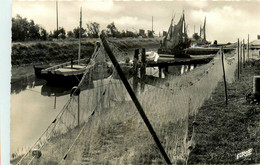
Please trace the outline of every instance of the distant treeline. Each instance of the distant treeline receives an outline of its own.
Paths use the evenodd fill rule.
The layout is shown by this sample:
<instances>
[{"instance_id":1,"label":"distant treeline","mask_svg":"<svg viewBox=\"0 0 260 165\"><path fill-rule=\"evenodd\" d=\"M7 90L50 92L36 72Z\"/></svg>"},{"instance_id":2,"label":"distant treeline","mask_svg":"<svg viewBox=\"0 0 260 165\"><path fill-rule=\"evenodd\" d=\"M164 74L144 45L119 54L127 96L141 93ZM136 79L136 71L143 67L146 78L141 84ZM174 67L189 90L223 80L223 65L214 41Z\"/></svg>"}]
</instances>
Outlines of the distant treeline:
<instances>
[{"instance_id":1,"label":"distant treeline","mask_svg":"<svg viewBox=\"0 0 260 165\"><path fill-rule=\"evenodd\" d=\"M70 38L79 38L79 34L80 28L78 27L75 28L71 31L66 32L65 28L61 27L60 26L58 30L51 31L48 33L45 28L38 24L37 24L32 20L28 21L27 18L23 18L19 15L18 15L14 18L12 18L12 41L22 41L43 40L61 39ZM149 37L149 38L153 37L153 32L148 30L147 35L146 35L144 30L140 29L138 33L137 32L135 33L131 31L126 30L119 31L116 27L114 23L115 22L113 22L108 25L107 25L106 29L101 30L101 32L104 32L107 36L112 37L122 38L127 37L137 37L141 36L144 38ZM87 24L86 23L86 28L82 27L81 30L81 37L84 38L88 37L89 38L98 38L100 33L100 24L96 22L91 22Z\"/></svg>"}]
</instances>

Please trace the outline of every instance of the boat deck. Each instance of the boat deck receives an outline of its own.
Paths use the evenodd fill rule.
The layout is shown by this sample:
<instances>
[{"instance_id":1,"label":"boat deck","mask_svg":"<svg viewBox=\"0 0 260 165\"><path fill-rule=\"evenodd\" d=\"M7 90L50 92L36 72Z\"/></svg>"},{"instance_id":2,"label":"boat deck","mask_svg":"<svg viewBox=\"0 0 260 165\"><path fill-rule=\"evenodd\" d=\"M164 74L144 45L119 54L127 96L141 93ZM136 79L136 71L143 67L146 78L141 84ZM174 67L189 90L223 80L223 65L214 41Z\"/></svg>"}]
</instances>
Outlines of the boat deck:
<instances>
[{"instance_id":1,"label":"boat deck","mask_svg":"<svg viewBox=\"0 0 260 165\"><path fill-rule=\"evenodd\" d=\"M71 66L67 65L69 66L66 66L62 68L58 68L54 70L55 73L66 74L72 74L72 73L74 74L78 72L82 72L83 71L81 70L86 68L86 66L78 65L73 65L72 69Z\"/></svg>"}]
</instances>

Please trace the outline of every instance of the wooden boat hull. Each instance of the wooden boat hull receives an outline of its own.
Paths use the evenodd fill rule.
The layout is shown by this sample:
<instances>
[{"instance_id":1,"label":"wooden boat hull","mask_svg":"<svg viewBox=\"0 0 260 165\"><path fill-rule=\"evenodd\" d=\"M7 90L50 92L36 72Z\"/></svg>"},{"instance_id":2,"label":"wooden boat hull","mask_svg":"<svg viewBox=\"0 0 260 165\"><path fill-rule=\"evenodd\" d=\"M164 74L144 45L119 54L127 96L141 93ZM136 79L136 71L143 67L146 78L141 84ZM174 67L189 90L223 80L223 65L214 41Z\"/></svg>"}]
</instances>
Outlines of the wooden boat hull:
<instances>
[{"instance_id":1,"label":"wooden boat hull","mask_svg":"<svg viewBox=\"0 0 260 165\"><path fill-rule=\"evenodd\" d=\"M41 78L45 79L46 80L48 84L54 85L65 86L77 86L82 78L84 74L84 72L80 73L82 74L72 75L65 75L67 76L60 74L56 74L48 73L50 74L46 73L48 74L43 73L41 74Z\"/></svg>"},{"instance_id":2,"label":"wooden boat hull","mask_svg":"<svg viewBox=\"0 0 260 165\"><path fill-rule=\"evenodd\" d=\"M218 53L218 51L221 49L218 47L213 48L215 47L210 48L206 47L205 48L203 47L192 47L194 48L189 48L185 49L186 54L193 55L210 55ZM227 48L222 49L224 50L224 53L226 53L234 49Z\"/></svg>"},{"instance_id":3,"label":"wooden boat hull","mask_svg":"<svg viewBox=\"0 0 260 165\"><path fill-rule=\"evenodd\" d=\"M85 64L79 65L75 64L71 65L72 62L67 62L65 63L53 66L49 68L41 70L41 78L45 79L46 80L48 84L64 86L70 86L74 85L74 86L78 85L82 78L85 72L90 70L91 67L92 69L94 65L88 66L87 65L89 64ZM83 59L79 62L82 62L87 61Z\"/></svg>"},{"instance_id":4,"label":"wooden boat hull","mask_svg":"<svg viewBox=\"0 0 260 165\"><path fill-rule=\"evenodd\" d=\"M41 72L42 70L50 67L50 65L34 65L34 70L35 76L41 78Z\"/></svg>"},{"instance_id":5,"label":"wooden boat hull","mask_svg":"<svg viewBox=\"0 0 260 165\"><path fill-rule=\"evenodd\" d=\"M178 58L189 58L189 55L188 55L184 53L186 52L181 49L167 49L159 48L158 50L158 54L162 54Z\"/></svg>"},{"instance_id":6,"label":"wooden boat hull","mask_svg":"<svg viewBox=\"0 0 260 165\"><path fill-rule=\"evenodd\" d=\"M163 66L178 65L182 65L199 64L205 64L211 61L214 57L214 55L210 55L204 56L206 55L198 56L189 56L189 58L178 58L170 57L170 55L168 55L168 57L165 55L161 56L159 53L159 57L160 56L157 62L151 61L152 62L147 62L147 66L153 67L156 66Z\"/></svg>"}]
</instances>

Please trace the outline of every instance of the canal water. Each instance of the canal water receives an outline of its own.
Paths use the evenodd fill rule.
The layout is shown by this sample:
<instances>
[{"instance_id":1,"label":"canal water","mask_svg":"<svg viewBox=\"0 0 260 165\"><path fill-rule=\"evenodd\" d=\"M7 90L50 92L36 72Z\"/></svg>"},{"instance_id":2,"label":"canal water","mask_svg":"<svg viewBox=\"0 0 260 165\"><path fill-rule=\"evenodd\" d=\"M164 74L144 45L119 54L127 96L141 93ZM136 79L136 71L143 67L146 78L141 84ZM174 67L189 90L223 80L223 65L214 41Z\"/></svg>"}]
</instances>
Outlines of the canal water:
<instances>
[{"instance_id":1,"label":"canal water","mask_svg":"<svg viewBox=\"0 0 260 165\"><path fill-rule=\"evenodd\" d=\"M22 154L24 152L32 145L43 132L46 128L49 125L65 104L68 99L69 100L71 87L61 87L53 86L46 84L45 80L40 79L33 76L21 80L11 84L11 149L11 153L18 152L18 154ZM173 66L169 68L169 74L177 76L189 71L188 66ZM157 66L153 68L147 68L146 74L156 77L159 77L159 70ZM162 72L162 79L165 78L164 72ZM193 70L194 66L190 66L190 70Z\"/></svg>"},{"instance_id":2,"label":"canal water","mask_svg":"<svg viewBox=\"0 0 260 165\"><path fill-rule=\"evenodd\" d=\"M47 85L45 81L32 76L22 80L16 82L11 85L11 137L10 141L11 145L11 153L16 153L20 155L26 152L29 147L36 141L60 111L70 97L70 91L71 87L56 87ZM163 80L169 79L171 83L176 77L176 81L180 82L182 75L187 73L192 74L193 70L202 69L204 73L205 68L201 68L200 66L193 66L195 65L187 66L171 66L168 70L169 72L166 76L163 71L161 78ZM159 71L157 67L153 68L147 68L146 73L153 77L159 78ZM222 73L221 67L215 72L219 72L218 75ZM225 65L230 65L227 63L231 60L225 60ZM165 81L161 81L159 85L161 84L165 85ZM168 84L169 87L173 84ZM210 64L207 66L214 66ZM230 59L233 61L235 59Z\"/></svg>"}]
</instances>

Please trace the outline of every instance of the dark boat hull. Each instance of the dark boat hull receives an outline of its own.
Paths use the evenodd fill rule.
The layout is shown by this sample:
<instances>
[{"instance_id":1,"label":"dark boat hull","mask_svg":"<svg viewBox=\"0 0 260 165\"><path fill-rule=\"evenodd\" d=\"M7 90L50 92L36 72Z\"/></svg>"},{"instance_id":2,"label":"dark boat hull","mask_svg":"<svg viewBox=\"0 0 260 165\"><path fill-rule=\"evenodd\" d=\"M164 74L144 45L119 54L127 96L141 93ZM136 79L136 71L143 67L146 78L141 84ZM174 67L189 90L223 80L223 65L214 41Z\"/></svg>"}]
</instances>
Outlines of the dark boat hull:
<instances>
[{"instance_id":1,"label":"dark boat hull","mask_svg":"<svg viewBox=\"0 0 260 165\"><path fill-rule=\"evenodd\" d=\"M41 73L42 70L50 67L50 65L39 65L35 66L34 64L34 70L35 76L41 78L42 74Z\"/></svg>"},{"instance_id":2,"label":"dark boat hull","mask_svg":"<svg viewBox=\"0 0 260 165\"><path fill-rule=\"evenodd\" d=\"M189 58L189 55L185 54L186 53L182 50L176 49L167 49L159 48L158 50L158 54L164 54L171 55L176 58Z\"/></svg>"},{"instance_id":3,"label":"dark boat hull","mask_svg":"<svg viewBox=\"0 0 260 165\"><path fill-rule=\"evenodd\" d=\"M68 86L77 86L81 80L84 74L85 73L74 75L66 75L68 76L58 74L54 74L50 73L48 74L42 73L41 76L41 78L45 79L48 83L49 84L53 85Z\"/></svg>"},{"instance_id":4,"label":"dark boat hull","mask_svg":"<svg viewBox=\"0 0 260 165\"><path fill-rule=\"evenodd\" d=\"M201 48L188 48L184 51L186 51L186 54L193 55L210 55L218 53L218 51L221 49L217 47L215 48L206 48L208 47L204 48L203 47ZM224 53L226 53L234 49L224 48L223 51L224 49Z\"/></svg>"}]
</instances>

